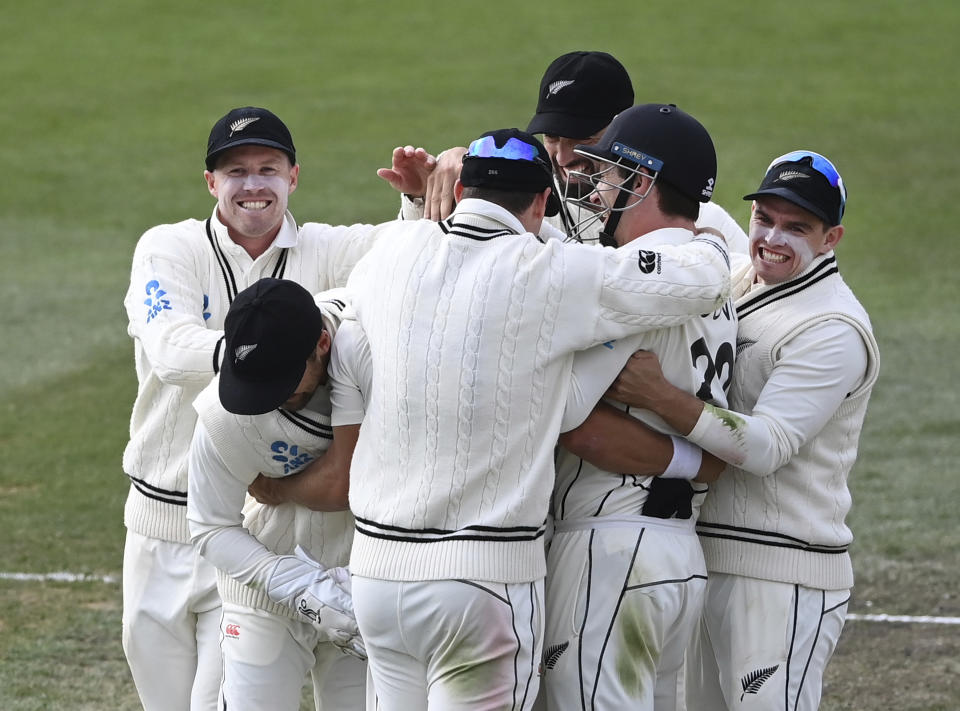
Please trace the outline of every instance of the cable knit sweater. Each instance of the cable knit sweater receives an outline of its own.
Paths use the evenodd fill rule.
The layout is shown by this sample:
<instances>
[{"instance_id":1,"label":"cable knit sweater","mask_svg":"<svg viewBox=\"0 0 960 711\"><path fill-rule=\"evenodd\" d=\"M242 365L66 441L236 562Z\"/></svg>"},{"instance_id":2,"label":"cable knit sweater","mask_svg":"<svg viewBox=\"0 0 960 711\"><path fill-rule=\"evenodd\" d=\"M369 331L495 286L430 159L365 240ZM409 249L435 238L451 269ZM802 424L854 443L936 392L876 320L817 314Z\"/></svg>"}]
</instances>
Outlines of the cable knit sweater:
<instances>
[{"instance_id":1,"label":"cable knit sweater","mask_svg":"<svg viewBox=\"0 0 960 711\"><path fill-rule=\"evenodd\" d=\"M788 282L774 285L752 285L754 273L751 268L737 275L738 348L729 410L706 407L688 439L738 466L731 466L711 487L702 508L698 528L709 571L805 585L820 589L849 589L854 583L848 547L854 537L844 521L852 503L847 481L857 455L858 442L872 388L878 376L879 353L867 313L840 276L833 252L817 258L806 271Z\"/></svg>"},{"instance_id":2,"label":"cable knit sweater","mask_svg":"<svg viewBox=\"0 0 960 711\"><path fill-rule=\"evenodd\" d=\"M447 221L394 223L389 235L361 260L348 282L351 303L369 341L373 372L372 393L351 468L350 503L358 523L350 560L353 574L392 580L470 579L509 583L534 581L546 574L542 538L554 476L553 453L567 394L573 351L633 333L671 325L719 307L728 295L729 270L723 241L706 234L686 244L648 251L638 248L615 250L550 240L545 244L524 229L512 214L490 202L464 199Z\"/></svg>"},{"instance_id":3,"label":"cable knit sweater","mask_svg":"<svg viewBox=\"0 0 960 711\"><path fill-rule=\"evenodd\" d=\"M140 238L134 254L130 283L124 302L129 321L128 332L134 341L138 390L130 421L130 439L123 455L123 468L132 483L125 507L126 528L145 536L183 543L191 541L186 520L187 486L187 454L197 418L191 404L219 368L223 322L230 304L237 293L265 276L296 281L313 293L344 284L353 266L376 240L382 226L356 225L348 227L309 223L298 229L292 215L287 213L282 228L269 248L255 260L229 238L226 227L218 221L215 209L209 221L190 220L151 228Z\"/></svg>"}]
</instances>

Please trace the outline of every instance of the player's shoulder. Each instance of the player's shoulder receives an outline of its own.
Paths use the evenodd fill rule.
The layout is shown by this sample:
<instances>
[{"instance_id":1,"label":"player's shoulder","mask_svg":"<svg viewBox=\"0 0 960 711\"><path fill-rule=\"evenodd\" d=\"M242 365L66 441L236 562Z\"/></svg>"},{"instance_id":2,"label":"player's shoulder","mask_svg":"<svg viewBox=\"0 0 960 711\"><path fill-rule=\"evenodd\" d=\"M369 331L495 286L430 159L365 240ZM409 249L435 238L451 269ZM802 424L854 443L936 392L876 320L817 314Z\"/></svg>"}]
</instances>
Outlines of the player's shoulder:
<instances>
[{"instance_id":1,"label":"player's shoulder","mask_svg":"<svg viewBox=\"0 0 960 711\"><path fill-rule=\"evenodd\" d=\"M138 242L138 249L179 245L202 242L207 239L206 235L205 222L197 219L189 219L178 222L157 225L148 229L143 233Z\"/></svg>"},{"instance_id":2,"label":"player's shoulder","mask_svg":"<svg viewBox=\"0 0 960 711\"><path fill-rule=\"evenodd\" d=\"M303 222L299 228L299 240L309 242L320 242L334 240L355 235L365 235L383 230L394 224L416 224L414 222L399 220L393 220L388 222L374 224L370 223L358 223L335 225L318 222Z\"/></svg>"}]
</instances>

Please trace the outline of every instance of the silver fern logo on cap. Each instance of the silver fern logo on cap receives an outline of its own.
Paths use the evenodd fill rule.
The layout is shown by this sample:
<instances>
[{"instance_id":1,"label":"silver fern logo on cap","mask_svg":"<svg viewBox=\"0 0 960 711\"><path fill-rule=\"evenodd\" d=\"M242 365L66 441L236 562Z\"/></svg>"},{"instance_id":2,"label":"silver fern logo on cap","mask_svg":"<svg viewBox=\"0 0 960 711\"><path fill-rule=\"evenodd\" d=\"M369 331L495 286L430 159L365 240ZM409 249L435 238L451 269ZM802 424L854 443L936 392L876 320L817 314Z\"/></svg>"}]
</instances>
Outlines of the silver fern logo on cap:
<instances>
[{"instance_id":1,"label":"silver fern logo on cap","mask_svg":"<svg viewBox=\"0 0 960 711\"><path fill-rule=\"evenodd\" d=\"M234 133L242 131L251 124L259 120L261 117L249 117L247 118L239 119L231 123L230 126L231 131L228 137L232 137Z\"/></svg>"},{"instance_id":2,"label":"silver fern logo on cap","mask_svg":"<svg viewBox=\"0 0 960 711\"><path fill-rule=\"evenodd\" d=\"M552 95L556 95L560 91L566 87L575 83L575 80L559 80L551 83L548 87L548 96Z\"/></svg>"},{"instance_id":3,"label":"silver fern logo on cap","mask_svg":"<svg viewBox=\"0 0 960 711\"><path fill-rule=\"evenodd\" d=\"M235 362L239 362L244 360L253 350L257 348L258 344L253 344L249 345L243 345L236 348L234 354Z\"/></svg>"},{"instance_id":4,"label":"silver fern logo on cap","mask_svg":"<svg viewBox=\"0 0 960 711\"><path fill-rule=\"evenodd\" d=\"M793 170L785 170L778 175L777 180L782 181L787 181L795 179L807 179L810 177L805 173L799 171Z\"/></svg>"}]
</instances>

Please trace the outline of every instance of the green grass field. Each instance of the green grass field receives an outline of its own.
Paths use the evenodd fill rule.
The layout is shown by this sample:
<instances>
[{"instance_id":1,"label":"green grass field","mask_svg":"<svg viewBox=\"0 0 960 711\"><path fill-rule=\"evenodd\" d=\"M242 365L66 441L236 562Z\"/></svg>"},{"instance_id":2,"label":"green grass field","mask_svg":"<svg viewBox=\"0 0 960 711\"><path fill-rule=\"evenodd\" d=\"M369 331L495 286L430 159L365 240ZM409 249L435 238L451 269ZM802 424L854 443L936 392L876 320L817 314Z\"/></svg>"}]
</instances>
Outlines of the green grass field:
<instances>
[{"instance_id":1,"label":"green grass field","mask_svg":"<svg viewBox=\"0 0 960 711\"><path fill-rule=\"evenodd\" d=\"M2 193L0 460L0 573L71 573L119 577L123 540L122 507L128 485L119 465L136 381L122 303L135 240L151 225L207 215L213 206L202 179L204 146L211 123L231 107L250 104L271 107L293 131L302 167L300 186L290 204L298 219L335 223L389 219L397 210L395 194L374 175L397 144L412 143L437 151L493 128L525 125L532 113L540 74L553 57L574 49L604 49L622 59L633 78L638 101L675 102L702 120L714 137L721 163L715 198L745 225L748 205L739 197L756 186L770 158L795 147L817 149L835 160L849 188L847 235L837 251L843 273L870 312L882 350L882 365L853 478L856 586L852 612L959 617L960 528L955 524L960 492L960 394L955 371L960 329L955 165L960 149L955 71L960 4L938 1L709 3L684 0L635 4L609 0L538 7L499 0L470 4L354 2L222 3L42 0L5 6L0 27L0 160L8 171ZM136 709L138 702L120 649L120 589L117 583L35 582L0 578L0 709ZM822 709L960 709L958 626L851 621L829 670Z\"/></svg>"}]
</instances>

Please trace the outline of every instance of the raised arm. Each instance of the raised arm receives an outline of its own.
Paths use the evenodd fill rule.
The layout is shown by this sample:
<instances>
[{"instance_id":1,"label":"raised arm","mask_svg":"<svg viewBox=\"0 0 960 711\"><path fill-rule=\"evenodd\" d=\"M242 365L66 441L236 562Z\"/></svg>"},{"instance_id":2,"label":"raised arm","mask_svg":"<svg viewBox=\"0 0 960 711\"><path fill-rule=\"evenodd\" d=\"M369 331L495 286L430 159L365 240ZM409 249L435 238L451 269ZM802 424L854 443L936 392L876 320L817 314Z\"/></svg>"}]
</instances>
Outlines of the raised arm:
<instances>
[{"instance_id":1,"label":"raised arm","mask_svg":"<svg viewBox=\"0 0 960 711\"><path fill-rule=\"evenodd\" d=\"M428 179L437 166L436 158L421 147L415 147L408 145L395 148L392 154L391 167L378 169L377 175L388 182L397 191L412 197L423 197L427 191Z\"/></svg>"}]
</instances>

